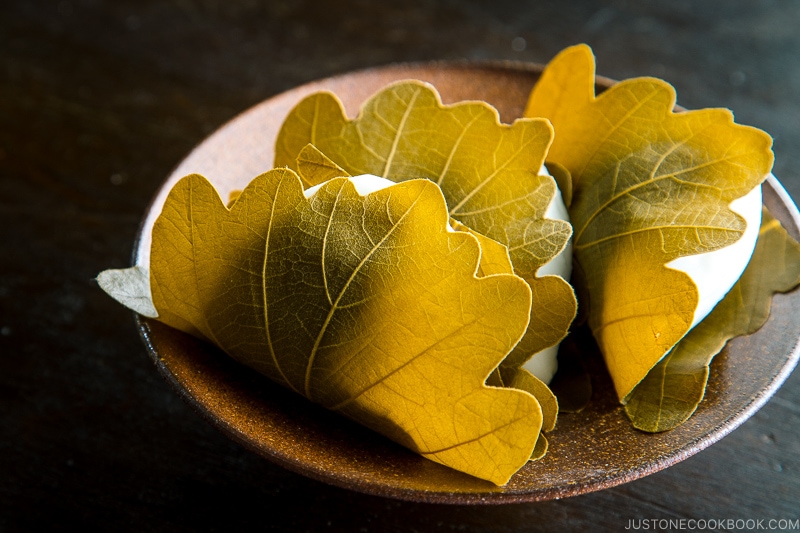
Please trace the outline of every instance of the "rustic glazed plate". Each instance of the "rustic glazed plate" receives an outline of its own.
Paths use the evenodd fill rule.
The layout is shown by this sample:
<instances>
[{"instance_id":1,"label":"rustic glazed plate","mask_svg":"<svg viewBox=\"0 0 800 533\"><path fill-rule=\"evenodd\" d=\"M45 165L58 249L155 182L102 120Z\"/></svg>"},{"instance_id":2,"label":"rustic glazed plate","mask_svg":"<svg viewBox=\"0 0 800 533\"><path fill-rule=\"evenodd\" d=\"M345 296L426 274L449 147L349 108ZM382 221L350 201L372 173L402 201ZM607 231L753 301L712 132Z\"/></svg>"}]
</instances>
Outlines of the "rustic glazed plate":
<instances>
[{"instance_id":1,"label":"rustic glazed plate","mask_svg":"<svg viewBox=\"0 0 800 533\"><path fill-rule=\"evenodd\" d=\"M656 435L633 430L617 400L598 355L589 353L588 362L594 367L592 403L581 413L560 415L557 428L547 436L551 447L543 460L527 464L502 488L431 462L370 431L306 401L235 362L216 349L157 322L140 317L139 328L150 353L163 375L206 419L236 441L284 467L319 480L366 493L418 501L475 504L547 500L593 491L634 480L680 461L714 443L740 425L767 401L794 368L800 355L800 291L774 297L771 318L757 334L733 340L714 360L706 397L689 421L676 429ZM511 122L522 113L528 95L541 70L540 66L514 63L492 64L437 64L403 65L362 71L310 83L271 98L235 118L199 145L165 181L144 219L136 252L137 264L148 263L150 229L170 188L187 173L201 173L215 184L223 198L272 166L274 141L284 117L297 102L312 92L329 89L338 95L353 118L362 102L385 84L402 79L420 79L436 85L445 103L474 99L487 101L497 108L503 122ZM764 203L797 239L800 215L784 189L772 176L764 187ZM612 82L598 77L598 88L606 87Z\"/></svg>"}]
</instances>

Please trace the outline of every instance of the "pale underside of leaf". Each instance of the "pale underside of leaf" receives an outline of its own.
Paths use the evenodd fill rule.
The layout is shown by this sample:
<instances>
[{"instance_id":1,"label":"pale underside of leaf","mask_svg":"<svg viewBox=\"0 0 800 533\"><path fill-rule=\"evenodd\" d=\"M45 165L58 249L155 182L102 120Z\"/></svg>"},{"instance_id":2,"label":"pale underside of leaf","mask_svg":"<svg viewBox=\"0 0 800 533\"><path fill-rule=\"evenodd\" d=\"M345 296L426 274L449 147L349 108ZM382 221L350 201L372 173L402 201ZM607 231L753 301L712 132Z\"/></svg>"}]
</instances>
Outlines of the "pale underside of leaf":
<instances>
[{"instance_id":1,"label":"pale underside of leaf","mask_svg":"<svg viewBox=\"0 0 800 533\"><path fill-rule=\"evenodd\" d=\"M305 198L301 181L290 169L274 170L255 179L228 209L208 182L196 175L177 183L154 227L151 278L155 306L166 323L213 341L231 356L318 403L345 414L429 458L501 485L531 456L542 424L542 411L536 399L523 391L486 387L485 379L526 331L531 292L524 280L506 273L476 278L480 249L476 238L464 232L447 232L448 212L438 187L426 180L409 181L361 197L347 178L328 181L311 198ZM325 163L309 173L327 171Z\"/></svg>"},{"instance_id":2,"label":"pale underside of leaf","mask_svg":"<svg viewBox=\"0 0 800 533\"><path fill-rule=\"evenodd\" d=\"M748 193L762 182L772 165L771 138L761 131L733 123L731 112L719 109L674 113L675 89L659 79L639 78L618 83L595 98L593 56L586 45L566 49L550 63L531 94L525 115L548 118L557 132L548 158L564 166L572 178L573 193L569 212L574 228L575 267L585 285L578 290L588 295L588 319L622 399L689 330L698 301L698 290L689 276L664 266L674 258L714 251L738 241L744 231L744 220L728 208L731 201Z\"/></svg>"},{"instance_id":3,"label":"pale underside of leaf","mask_svg":"<svg viewBox=\"0 0 800 533\"><path fill-rule=\"evenodd\" d=\"M152 302L148 268L137 266L125 269L111 269L101 272L97 277L98 285L108 294L127 307L146 317L157 318L158 313Z\"/></svg>"}]
</instances>

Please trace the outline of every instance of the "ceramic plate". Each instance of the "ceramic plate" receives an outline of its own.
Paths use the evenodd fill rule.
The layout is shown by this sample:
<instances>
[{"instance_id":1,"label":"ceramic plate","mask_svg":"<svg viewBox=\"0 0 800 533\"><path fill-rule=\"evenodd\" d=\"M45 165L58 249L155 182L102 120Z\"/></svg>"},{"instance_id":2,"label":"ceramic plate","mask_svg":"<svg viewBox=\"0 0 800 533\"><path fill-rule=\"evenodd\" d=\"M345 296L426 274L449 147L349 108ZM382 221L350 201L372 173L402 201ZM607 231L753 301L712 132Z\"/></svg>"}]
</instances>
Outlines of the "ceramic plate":
<instances>
[{"instance_id":1,"label":"ceramic plate","mask_svg":"<svg viewBox=\"0 0 800 533\"><path fill-rule=\"evenodd\" d=\"M640 478L684 459L715 442L740 425L767 401L794 368L799 357L800 315L800 291L774 297L771 317L762 329L750 336L734 339L714 360L706 397L690 420L675 430L651 435L633 429L616 399L610 379L594 354L593 401L582 413L560 415L557 428L547 436L551 445L544 459L526 465L502 488L431 462L370 431L306 401L235 362L216 349L157 322L140 317L139 328L149 352L163 375L206 419L236 441L284 467L319 480L366 493L417 501L457 503L498 503L554 499L606 488ZM514 63L490 64L437 64L401 65L356 72L307 84L274 97L241 114L202 142L165 181L144 218L136 251L137 264L148 262L150 229L171 186L187 173L201 173L216 185L223 198L272 166L274 141L285 115L306 95L321 90L332 90L343 100L349 116L354 117L361 103L385 84L402 79L420 79L435 85L446 103L478 98L496 106L503 122L511 122L522 113L528 95L541 70L540 66ZM764 203L797 239L799 212L777 180L770 178L764 187ZM610 80L598 78L598 89L609 85Z\"/></svg>"}]
</instances>

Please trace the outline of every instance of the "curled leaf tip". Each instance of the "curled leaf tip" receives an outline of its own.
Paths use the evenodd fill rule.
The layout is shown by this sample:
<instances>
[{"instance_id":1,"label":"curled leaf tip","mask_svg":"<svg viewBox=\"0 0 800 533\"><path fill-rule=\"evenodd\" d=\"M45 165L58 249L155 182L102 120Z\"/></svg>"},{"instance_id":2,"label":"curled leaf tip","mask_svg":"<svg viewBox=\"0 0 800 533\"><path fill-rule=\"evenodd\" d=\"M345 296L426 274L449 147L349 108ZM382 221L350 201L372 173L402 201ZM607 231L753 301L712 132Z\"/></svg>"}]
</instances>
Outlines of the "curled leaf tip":
<instances>
[{"instance_id":1,"label":"curled leaf tip","mask_svg":"<svg viewBox=\"0 0 800 533\"><path fill-rule=\"evenodd\" d=\"M753 257L739 280L708 316L687 334L647 375L624 400L626 413L636 428L649 432L659 432L673 429L687 420L695 412L704 396L711 361L733 337L755 333L769 318L772 295L777 292L786 292L800 284L800 246L768 211L764 210L759 237Z\"/></svg>"},{"instance_id":2,"label":"curled leaf tip","mask_svg":"<svg viewBox=\"0 0 800 533\"><path fill-rule=\"evenodd\" d=\"M124 269L109 269L102 272L97 276L96 280L100 288L120 303L132 310L146 317L157 318L158 313L152 302L148 270L140 265Z\"/></svg>"}]
</instances>

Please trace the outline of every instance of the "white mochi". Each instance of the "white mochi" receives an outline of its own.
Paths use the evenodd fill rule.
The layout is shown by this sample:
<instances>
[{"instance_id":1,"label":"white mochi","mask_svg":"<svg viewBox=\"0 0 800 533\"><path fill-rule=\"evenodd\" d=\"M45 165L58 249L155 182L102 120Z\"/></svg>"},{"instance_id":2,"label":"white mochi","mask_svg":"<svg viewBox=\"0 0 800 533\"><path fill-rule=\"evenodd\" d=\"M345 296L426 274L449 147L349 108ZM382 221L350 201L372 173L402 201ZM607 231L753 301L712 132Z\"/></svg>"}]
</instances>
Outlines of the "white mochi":
<instances>
[{"instance_id":1,"label":"white mochi","mask_svg":"<svg viewBox=\"0 0 800 533\"><path fill-rule=\"evenodd\" d=\"M369 174L354 176L348 178L354 186L357 193L361 196L366 196L371 193L384 189L397 183L382 177ZM306 198L311 198L320 189L323 184L322 183L305 190L304 194ZM448 222L447 229L448 232L455 232Z\"/></svg>"},{"instance_id":2,"label":"white mochi","mask_svg":"<svg viewBox=\"0 0 800 533\"><path fill-rule=\"evenodd\" d=\"M549 384L558 369L557 356L560 343L533 354L533 356L522 366L543 382ZM562 250L562 251L537 270L537 277L549 275L555 275L569 281L572 270L572 236ZM560 190L556 186L556 191L544 215L544 219L561 220L571 222ZM539 174L550 175L543 164Z\"/></svg>"},{"instance_id":3,"label":"white mochi","mask_svg":"<svg viewBox=\"0 0 800 533\"><path fill-rule=\"evenodd\" d=\"M381 190L395 184L393 181L384 178L369 174L354 176L348 178L355 188L357 193L361 196L366 196L371 193ZM321 188L323 184L319 184L304 190L304 197L310 198Z\"/></svg>"},{"instance_id":4,"label":"white mochi","mask_svg":"<svg viewBox=\"0 0 800 533\"><path fill-rule=\"evenodd\" d=\"M741 238L732 245L711 252L678 258L668 263L667 267L684 272L691 277L697 287L699 298L698 305L693 316L692 328L705 318L717 304L729 291L741 276L752 256L760 230L762 210L762 191L760 185L746 195L733 201L729 205L730 209L744 218L747 226Z\"/></svg>"}]
</instances>

